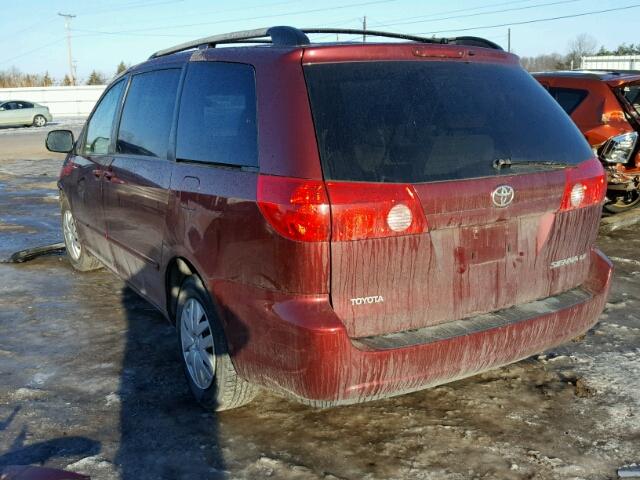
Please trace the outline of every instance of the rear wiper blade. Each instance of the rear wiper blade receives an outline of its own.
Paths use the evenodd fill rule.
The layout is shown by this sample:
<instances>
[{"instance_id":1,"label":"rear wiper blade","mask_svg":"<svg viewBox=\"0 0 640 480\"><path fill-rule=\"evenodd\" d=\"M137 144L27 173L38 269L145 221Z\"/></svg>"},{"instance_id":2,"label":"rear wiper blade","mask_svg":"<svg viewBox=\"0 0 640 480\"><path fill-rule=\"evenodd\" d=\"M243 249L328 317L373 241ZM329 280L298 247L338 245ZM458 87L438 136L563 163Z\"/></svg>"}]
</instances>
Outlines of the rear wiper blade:
<instances>
[{"instance_id":1,"label":"rear wiper blade","mask_svg":"<svg viewBox=\"0 0 640 480\"><path fill-rule=\"evenodd\" d=\"M501 159L496 159L493 163L494 168L498 170L502 169L503 167L522 166L537 166L550 167L563 168L569 166L569 164L564 162L549 161L545 161L525 160L514 161L509 158L499 158Z\"/></svg>"}]
</instances>

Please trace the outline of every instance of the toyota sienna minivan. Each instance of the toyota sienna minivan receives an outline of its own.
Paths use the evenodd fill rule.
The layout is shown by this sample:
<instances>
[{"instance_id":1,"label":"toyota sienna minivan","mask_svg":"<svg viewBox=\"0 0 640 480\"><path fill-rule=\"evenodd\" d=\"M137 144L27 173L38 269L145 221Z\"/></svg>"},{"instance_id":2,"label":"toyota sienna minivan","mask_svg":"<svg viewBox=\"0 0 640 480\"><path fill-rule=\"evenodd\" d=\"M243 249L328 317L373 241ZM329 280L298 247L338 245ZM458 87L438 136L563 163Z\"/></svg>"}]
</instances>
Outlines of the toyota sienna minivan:
<instances>
[{"instance_id":1,"label":"toyota sienna minivan","mask_svg":"<svg viewBox=\"0 0 640 480\"><path fill-rule=\"evenodd\" d=\"M220 410L243 406L263 386L318 407L352 403L412 392L505 365L570 340L592 327L603 309L611 281L612 265L594 245L606 187L602 166L566 113L518 63L518 59L491 42L473 37L431 39L373 31L384 43L312 43L307 35L345 30L275 27L205 38L161 51L116 78L103 94L77 140L67 131L50 132L46 145L51 151L68 152L59 179L62 225L69 261L79 271L108 267L176 324L179 354L192 392L202 405Z\"/></svg>"}]
</instances>

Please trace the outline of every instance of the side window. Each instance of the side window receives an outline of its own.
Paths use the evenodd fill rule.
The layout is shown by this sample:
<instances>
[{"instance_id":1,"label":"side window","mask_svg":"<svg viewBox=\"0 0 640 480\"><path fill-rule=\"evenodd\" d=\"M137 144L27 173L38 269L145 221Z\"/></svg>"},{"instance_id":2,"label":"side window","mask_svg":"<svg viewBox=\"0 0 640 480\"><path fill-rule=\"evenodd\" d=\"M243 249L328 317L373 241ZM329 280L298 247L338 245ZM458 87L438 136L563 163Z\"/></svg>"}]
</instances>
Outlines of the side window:
<instances>
[{"instance_id":1,"label":"side window","mask_svg":"<svg viewBox=\"0 0 640 480\"><path fill-rule=\"evenodd\" d=\"M178 87L181 71L177 69L167 69L138 74L133 77L126 97L118 134L116 151L123 154L142 155L166 158Z\"/></svg>"},{"instance_id":2,"label":"side window","mask_svg":"<svg viewBox=\"0 0 640 480\"><path fill-rule=\"evenodd\" d=\"M22 108L29 109L34 107L33 104L32 104L28 102L19 102L19 108Z\"/></svg>"},{"instance_id":3,"label":"side window","mask_svg":"<svg viewBox=\"0 0 640 480\"><path fill-rule=\"evenodd\" d=\"M99 155L108 154L111 141L111 136L114 118L115 117L125 84L124 79L113 86L104 96L96 108L88 124L86 137L83 148L83 154L90 155Z\"/></svg>"},{"instance_id":4,"label":"side window","mask_svg":"<svg viewBox=\"0 0 640 480\"><path fill-rule=\"evenodd\" d=\"M245 166L258 166L257 142L255 74L253 69L250 65L217 62L193 62L188 67L181 99L177 133L176 159Z\"/></svg>"},{"instance_id":5,"label":"side window","mask_svg":"<svg viewBox=\"0 0 640 480\"><path fill-rule=\"evenodd\" d=\"M549 87L549 92L556 100L569 116L581 104L588 94L588 91L579 89L563 88Z\"/></svg>"}]
</instances>

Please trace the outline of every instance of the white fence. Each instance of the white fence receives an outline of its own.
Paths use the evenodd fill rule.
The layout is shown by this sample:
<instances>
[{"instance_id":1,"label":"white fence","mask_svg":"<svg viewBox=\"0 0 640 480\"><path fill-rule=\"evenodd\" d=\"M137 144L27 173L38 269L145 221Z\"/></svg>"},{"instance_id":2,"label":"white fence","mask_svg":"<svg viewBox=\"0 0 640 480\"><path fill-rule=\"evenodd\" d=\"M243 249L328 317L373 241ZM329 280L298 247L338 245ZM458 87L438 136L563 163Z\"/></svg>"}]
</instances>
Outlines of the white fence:
<instances>
[{"instance_id":1,"label":"white fence","mask_svg":"<svg viewBox=\"0 0 640 480\"><path fill-rule=\"evenodd\" d=\"M102 85L98 86L63 86L41 87L11 88L0 89L0 101L13 100L23 100L38 103L49 107L51 113L54 117L63 117L86 116L90 113L106 86Z\"/></svg>"},{"instance_id":2,"label":"white fence","mask_svg":"<svg viewBox=\"0 0 640 480\"><path fill-rule=\"evenodd\" d=\"M581 68L584 69L612 70L640 70L640 55L626 55L622 56L586 56L581 58Z\"/></svg>"}]
</instances>

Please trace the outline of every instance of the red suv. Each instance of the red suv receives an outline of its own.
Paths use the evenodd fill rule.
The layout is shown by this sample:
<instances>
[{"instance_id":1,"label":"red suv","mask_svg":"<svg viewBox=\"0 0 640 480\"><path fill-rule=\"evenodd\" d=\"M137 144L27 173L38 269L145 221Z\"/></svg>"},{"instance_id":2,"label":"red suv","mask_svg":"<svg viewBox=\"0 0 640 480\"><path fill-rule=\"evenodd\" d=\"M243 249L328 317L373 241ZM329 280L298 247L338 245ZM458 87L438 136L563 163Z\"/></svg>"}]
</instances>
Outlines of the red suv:
<instances>
[{"instance_id":1,"label":"red suv","mask_svg":"<svg viewBox=\"0 0 640 480\"><path fill-rule=\"evenodd\" d=\"M604 170L571 120L537 82L519 66L518 58L478 38L430 39L378 32L367 34L410 40L392 43L312 44L306 34L337 30L276 27L207 38L162 51L120 76L106 89L77 141L66 131L51 132L46 142L51 150L68 152L59 180L63 231L70 261L80 271L107 265L176 324L180 354L191 390L202 404L218 410L239 406L253 398L257 386L269 387L316 406L352 403L419 390L513 362L573 338L591 328L604 308L613 266L594 246L605 188Z\"/></svg>"},{"instance_id":2,"label":"red suv","mask_svg":"<svg viewBox=\"0 0 640 480\"><path fill-rule=\"evenodd\" d=\"M616 213L640 206L640 143L637 138L640 133L640 72L560 71L534 74L535 78L543 85L575 122L605 166L608 179L607 199L604 205L605 210Z\"/></svg>"}]
</instances>

